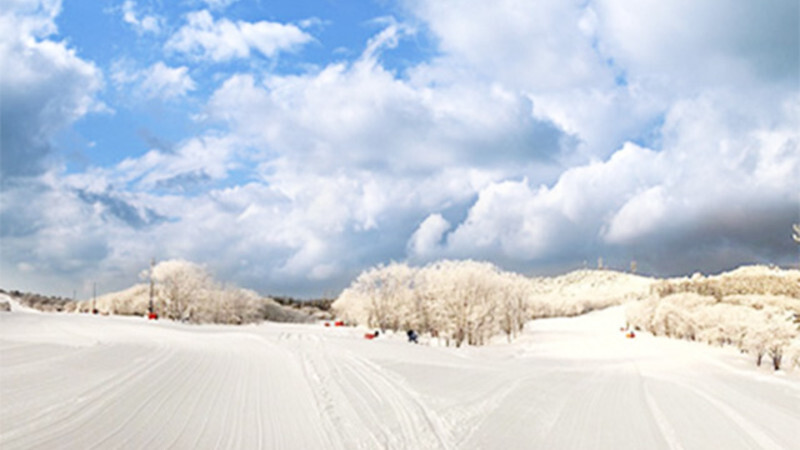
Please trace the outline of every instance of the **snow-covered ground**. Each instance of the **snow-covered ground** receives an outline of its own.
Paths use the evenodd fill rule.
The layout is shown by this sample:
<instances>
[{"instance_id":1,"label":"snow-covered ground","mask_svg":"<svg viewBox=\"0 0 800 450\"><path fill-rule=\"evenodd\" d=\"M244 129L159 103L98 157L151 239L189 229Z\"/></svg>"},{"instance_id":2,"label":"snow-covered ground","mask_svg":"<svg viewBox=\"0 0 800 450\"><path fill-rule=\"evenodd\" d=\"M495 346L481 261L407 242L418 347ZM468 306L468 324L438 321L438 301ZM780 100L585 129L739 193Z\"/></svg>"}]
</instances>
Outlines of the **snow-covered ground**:
<instances>
[{"instance_id":1,"label":"snow-covered ground","mask_svg":"<svg viewBox=\"0 0 800 450\"><path fill-rule=\"evenodd\" d=\"M366 340L362 329L268 323L239 327L189 325L127 317L32 313L12 304L14 311L0 314L0 445L1 449L64 448L343 448L484 448L698 449L721 448L800 449L800 375L776 373L754 367L749 357L729 348L723 349L644 335L628 340L619 329L625 318L622 306L575 318L538 320L529 324L525 334L515 342L461 349L409 344L399 335Z\"/></svg>"}]
</instances>

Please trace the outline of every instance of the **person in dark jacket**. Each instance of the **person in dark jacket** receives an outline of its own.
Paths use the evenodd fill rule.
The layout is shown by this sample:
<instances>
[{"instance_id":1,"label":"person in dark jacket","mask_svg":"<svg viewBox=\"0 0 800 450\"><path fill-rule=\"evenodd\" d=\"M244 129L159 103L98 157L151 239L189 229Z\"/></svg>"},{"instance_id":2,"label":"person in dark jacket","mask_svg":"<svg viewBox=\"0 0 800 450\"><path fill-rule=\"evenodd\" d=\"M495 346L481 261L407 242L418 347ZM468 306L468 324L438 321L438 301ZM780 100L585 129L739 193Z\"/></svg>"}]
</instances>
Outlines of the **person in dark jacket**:
<instances>
[{"instance_id":1,"label":"person in dark jacket","mask_svg":"<svg viewBox=\"0 0 800 450\"><path fill-rule=\"evenodd\" d=\"M408 335L409 342L416 343L418 343L418 337L417 333L413 330L408 330L407 333L407 337Z\"/></svg>"}]
</instances>

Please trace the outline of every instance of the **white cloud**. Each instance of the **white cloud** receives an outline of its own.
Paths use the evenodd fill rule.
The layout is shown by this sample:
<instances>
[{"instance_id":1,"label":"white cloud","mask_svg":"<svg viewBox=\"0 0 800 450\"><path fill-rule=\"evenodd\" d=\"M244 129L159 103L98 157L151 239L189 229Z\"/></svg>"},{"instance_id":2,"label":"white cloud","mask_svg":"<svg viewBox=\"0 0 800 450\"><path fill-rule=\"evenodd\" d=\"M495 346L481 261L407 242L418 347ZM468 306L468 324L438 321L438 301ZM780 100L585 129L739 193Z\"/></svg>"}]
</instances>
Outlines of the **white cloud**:
<instances>
[{"instance_id":1,"label":"white cloud","mask_svg":"<svg viewBox=\"0 0 800 450\"><path fill-rule=\"evenodd\" d=\"M162 30L164 19L155 15L140 15L136 10L136 2L130 0L126 0L122 6L123 21L131 26L139 35L147 33L159 34Z\"/></svg>"},{"instance_id":2,"label":"white cloud","mask_svg":"<svg viewBox=\"0 0 800 450\"><path fill-rule=\"evenodd\" d=\"M428 216L419 226L409 239L408 248L409 255L413 258L429 258L438 254L445 234L451 227L450 223L439 214L437 213Z\"/></svg>"},{"instance_id":3,"label":"white cloud","mask_svg":"<svg viewBox=\"0 0 800 450\"><path fill-rule=\"evenodd\" d=\"M526 95L532 102L536 117L554 123L577 138L576 155L563 155L569 163L584 163L594 158L605 158L635 132L657 120L664 106L656 91L637 85L619 86L615 80L625 72L611 63L597 48L599 19L585 2L567 2L556 0L521 2L510 0L489 3L476 1L466 2L449 1L429 2L412 0L407 3L412 13L425 23L440 45L442 55L414 70L418 72L432 72L437 79L443 76L473 77L499 84L509 91Z\"/></svg>"},{"instance_id":4,"label":"white cloud","mask_svg":"<svg viewBox=\"0 0 800 450\"><path fill-rule=\"evenodd\" d=\"M631 5L628 1L606 0L580 2L452 1L427 2L410 0L406 4L411 13L424 22L439 44L442 54L427 66L426 70L452 73L453 68L500 82L509 90L525 92L533 102L536 117L552 121L580 139L579 153L571 159L571 163L584 163L594 158L605 159L627 140L648 141L657 136L660 120L674 102L684 96L694 96L706 89L732 89L739 93L760 87L764 83L780 83L785 89L796 90L800 55L800 10L796 1L781 0L766 7L756 3L732 7L725 1L700 2L684 1L666 3L648 0Z\"/></svg>"},{"instance_id":5,"label":"white cloud","mask_svg":"<svg viewBox=\"0 0 800 450\"><path fill-rule=\"evenodd\" d=\"M259 84L251 75L236 75L227 80L211 99L208 113L215 119L225 121L234 132L258 142L260 147L322 172L337 167L401 174L437 171L444 167L481 165L488 170L500 167L516 172L536 165L538 171L552 169L553 160L566 144L566 137L552 124L535 120L531 115L531 106L526 98L489 85L469 83L446 85L433 89L427 85L399 80L372 59L364 58L350 65L334 64L317 73L299 76L273 76Z\"/></svg>"},{"instance_id":6,"label":"white cloud","mask_svg":"<svg viewBox=\"0 0 800 450\"><path fill-rule=\"evenodd\" d=\"M188 92L196 89L196 84L188 73L188 67L184 66L172 68L160 61L144 69L136 69L130 61L119 60L112 67L112 78L118 87L134 84L134 96L154 99L169 100L185 96Z\"/></svg>"},{"instance_id":7,"label":"white cloud","mask_svg":"<svg viewBox=\"0 0 800 450\"><path fill-rule=\"evenodd\" d=\"M224 18L215 20L207 9L189 13L186 17L187 23L170 38L164 46L168 51L186 54L199 59L208 59L217 62L224 62L232 59L249 57L253 49L266 57L271 58L282 52L292 51L314 39L295 25L267 21L251 22L240 21L234 22Z\"/></svg>"},{"instance_id":8,"label":"white cloud","mask_svg":"<svg viewBox=\"0 0 800 450\"><path fill-rule=\"evenodd\" d=\"M201 0L210 8L218 10L224 9L233 4L239 0Z\"/></svg>"},{"instance_id":9,"label":"white cloud","mask_svg":"<svg viewBox=\"0 0 800 450\"><path fill-rule=\"evenodd\" d=\"M238 163L234 152L238 144L235 138L227 137L218 137L211 134L190 139L182 143L173 151L168 153L157 150L152 150L138 158L126 158L114 168L113 175L116 181L125 184L133 183L137 190L147 191L160 189L180 191L185 187L191 187L196 184L202 184L215 180L225 179L229 170L236 168Z\"/></svg>"},{"instance_id":10,"label":"white cloud","mask_svg":"<svg viewBox=\"0 0 800 450\"><path fill-rule=\"evenodd\" d=\"M49 164L44 161L52 154L51 141L55 134L89 112L102 110L105 106L94 97L103 85L102 72L92 63L80 58L64 43L49 39L57 30L53 20L60 10L60 1L47 2L19 2L1 7L0 16L0 59L3 63L3 75L0 79L0 89L3 97L0 103L0 144L3 176L36 175L45 170Z\"/></svg>"},{"instance_id":11,"label":"white cloud","mask_svg":"<svg viewBox=\"0 0 800 450\"><path fill-rule=\"evenodd\" d=\"M493 183L482 190L466 219L447 235L445 254L460 255L477 253L492 258L510 257L516 261L550 259L557 256L589 259L610 254L622 258L638 255L637 259L646 259L651 270L680 273L680 266L685 263L720 269L756 258L768 261L780 254L789 225L796 215L800 188L800 133L792 125L797 115L788 114L771 125L768 132L757 126L765 112L735 106L735 100L709 95L694 100L676 103L666 118L664 148L658 152L628 144L606 161L572 168L564 172L552 188L535 188L525 181ZM796 108L798 97L782 100L788 111ZM716 250L694 254L703 245Z\"/></svg>"},{"instance_id":12,"label":"white cloud","mask_svg":"<svg viewBox=\"0 0 800 450\"><path fill-rule=\"evenodd\" d=\"M591 40L587 38L584 10L579 3L556 0L525 2L502 0L491 2L446 0L434 2L412 0L408 2L411 12L424 21L439 41L443 54L438 64L453 65L467 64L471 70L491 80L537 92L577 86L608 86L613 84L613 73L607 69L600 55L593 49Z\"/></svg>"},{"instance_id":13,"label":"white cloud","mask_svg":"<svg viewBox=\"0 0 800 450\"><path fill-rule=\"evenodd\" d=\"M632 2L616 0L599 0L592 3L599 19L598 29L601 49L633 75L656 78L684 89L701 86L739 85L762 81L786 80L796 86L798 70L800 70L800 36L797 32L800 22L800 5L794 0L775 0L768 5L751 3L733 5L723 0L697 2L689 0L681 0L667 3L654 0Z\"/></svg>"},{"instance_id":14,"label":"white cloud","mask_svg":"<svg viewBox=\"0 0 800 450\"><path fill-rule=\"evenodd\" d=\"M188 74L188 68L184 66L175 68L167 67L163 62L158 62L149 68L145 73L141 83L141 87L147 96L169 98L185 95L189 91L194 90L196 86L194 82Z\"/></svg>"},{"instance_id":15,"label":"white cloud","mask_svg":"<svg viewBox=\"0 0 800 450\"><path fill-rule=\"evenodd\" d=\"M603 234L606 241L612 244L623 244L627 242L633 242L652 235L672 225L668 212L677 205L670 204L670 199L666 198L665 190L663 185L657 185L634 195L616 212L609 222L607 231Z\"/></svg>"}]
</instances>

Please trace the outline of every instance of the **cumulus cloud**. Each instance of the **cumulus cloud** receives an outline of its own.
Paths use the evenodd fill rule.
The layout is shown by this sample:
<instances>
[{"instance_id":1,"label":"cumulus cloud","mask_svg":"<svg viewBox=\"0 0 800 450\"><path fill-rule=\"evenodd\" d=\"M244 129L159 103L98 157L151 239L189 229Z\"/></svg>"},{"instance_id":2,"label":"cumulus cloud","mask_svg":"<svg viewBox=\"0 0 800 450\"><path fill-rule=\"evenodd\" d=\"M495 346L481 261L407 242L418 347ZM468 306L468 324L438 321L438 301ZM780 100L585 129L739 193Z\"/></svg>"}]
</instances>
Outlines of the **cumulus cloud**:
<instances>
[{"instance_id":1,"label":"cumulus cloud","mask_svg":"<svg viewBox=\"0 0 800 450\"><path fill-rule=\"evenodd\" d=\"M138 13L136 9L137 7L136 2L130 0L126 0L122 6L123 21L133 27L136 32L141 35L146 33L159 34L163 27L163 19L155 15L142 15Z\"/></svg>"},{"instance_id":2,"label":"cumulus cloud","mask_svg":"<svg viewBox=\"0 0 800 450\"><path fill-rule=\"evenodd\" d=\"M445 234L451 227L450 223L439 213L429 215L414 232L410 238L408 246L409 255L413 258L428 258L437 254L441 246Z\"/></svg>"},{"instance_id":3,"label":"cumulus cloud","mask_svg":"<svg viewBox=\"0 0 800 450\"><path fill-rule=\"evenodd\" d=\"M411 13L421 21L439 44L441 51L437 58L416 68L417 73L431 73L433 77L456 76L463 78L463 73L499 84L510 91L523 93L532 101L534 114L539 119L552 122L566 132L577 137L578 144L570 158L570 163L584 163L594 157L604 158L644 127L658 120L663 103L656 90L636 84L620 85L626 71L613 63L613 59L601 53L598 48L598 17L586 2L541 1L533 2L502 1L489 3L476 1L466 2L449 1L427 2L413 0L405 2Z\"/></svg>"},{"instance_id":4,"label":"cumulus cloud","mask_svg":"<svg viewBox=\"0 0 800 450\"><path fill-rule=\"evenodd\" d=\"M0 142L2 165L0 172L3 178L41 174L48 167L47 158L52 152L51 141L55 134L89 112L104 108L94 97L103 85L101 72L94 64L79 58L67 44L49 39L57 30L53 20L60 10L60 1L47 2L22 2L7 4L0 11L0 59L3 63L3 75L0 79L0 87L3 97L0 107Z\"/></svg>"},{"instance_id":5,"label":"cumulus cloud","mask_svg":"<svg viewBox=\"0 0 800 450\"><path fill-rule=\"evenodd\" d=\"M798 120L798 15L796 2L778 2L768 9L758 4L735 9L722 2L637 3L634 8L624 2L606 0L580 3L556 2L482 4L478 2L406 2L408 9L426 24L444 51L437 59L416 69L437 76L465 64L471 71L501 83L508 91L524 91L532 101L535 117L550 121L577 138L577 152L562 159L569 167L554 184L503 179L482 189L464 221L447 234L444 254L539 262L597 257L593 253L614 253L622 258L651 249L652 270L679 272L679 255L699 245L716 248L694 264L709 268L726 267L744 261L767 261L792 257L779 237L798 208L797 159L798 132L790 125ZM681 245L653 249L649 242L677 242ZM734 211L753 211L752 216Z\"/></svg>"},{"instance_id":6,"label":"cumulus cloud","mask_svg":"<svg viewBox=\"0 0 800 450\"><path fill-rule=\"evenodd\" d=\"M238 134L260 143L261 147L323 172L338 167L408 175L435 172L444 167L481 165L486 170L501 167L511 171L534 165L545 171L570 143L570 138L549 122L533 119L529 99L497 86L467 83L431 88L426 84L399 80L370 57L348 64L333 64L316 73L299 76L271 76L259 83L252 75L236 75L228 79L209 101L209 113L212 118L223 121Z\"/></svg>"},{"instance_id":7,"label":"cumulus cloud","mask_svg":"<svg viewBox=\"0 0 800 450\"><path fill-rule=\"evenodd\" d=\"M797 2L781 0L766 7L756 4L731 6L725 1L663 3L652 1L638 2L633 6L621 1L562 2L558 1L530 2L501 1L492 3L443 1L434 3L409 0L404 3L411 13L420 20L439 43L442 54L425 66L426 70L446 72L457 66L502 83L507 89L524 91L533 101L536 116L551 121L578 138L580 143L572 163L584 163L595 158L605 159L628 140L655 145L663 117L675 101L686 95L696 95L706 89L758 90L765 83L780 83L787 89L796 90L800 50L798 30L800 18Z\"/></svg>"},{"instance_id":8,"label":"cumulus cloud","mask_svg":"<svg viewBox=\"0 0 800 450\"><path fill-rule=\"evenodd\" d=\"M468 65L470 69L493 81L499 81L511 86L523 86L536 91L559 89L572 86L605 85L613 84L613 73L606 69L604 62L587 37L589 31L584 24L584 10L579 3L554 0L527 2L504 0L492 2L448 0L433 2L411 0L406 3L413 14L425 23L438 40L443 54L436 63L450 65Z\"/></svg>"},{"instance_id":9,"label":"cumulus cloud","mask_svg":"<svg viewBox=\"0 0 800 450\"><path fill-rule=\"evenodd\" d=\"M106 212L106 205L83 201L76 192L50 174L43 177L20 179L4 187L3 200L0 204L1 228L0 236L3 246L3 256L0 260L2 265L4 282L13 281L13 285L21 289L66 293L79 286L90 270L97 267L97 262L106 260L114 251L110 237L114 235L116 226L102 217ZM98 277L107 275L106 268Z\"/></svg>"},{"instance_id":10,"label":"cumulus cloud","mask_svg":"<svg viewBox=\"0 0 800 450\"><path fill-rule=\"evenodd\" d=\"M235 169L240 163L235 152L239 145L236 139L231 137L221 137L211 134L193 138L179 144L170 152L154 149L139 157L125 159L111 170L107 171L106 179L122 186L126 186L141 191L163 189L180 191L193 185L226 178L230 170Z\"/></svg>"},{"instance_id":11,"label":"cumulus cloud","mask_svg":"<svg viewBox=\"0 0 800 450\"><path fill-rule=\"evenodd\" d=\"M703 98L674 105L663 131L670 136L662 150L656 151L628 144L606 161L567 169L553 187L534 187L525 181L494 183L483 189L464 222L446 237L447 251L456 255L480 252L491 259L509 256L518 261L539 261L571 255L572 259L613 256L620 260L635 258L645 261L647 269L664 273L680 273L687 263L719 271L744 262L788 261L791 256L784 236L797 215L800 186L800 153L798 133L791 124L795 115L789 115L768 130L754 128L736 129L734 123L758 124L761 112L733 109L738 121L729 124L732 105L720 98ZM797 98L783 100L786 108L795 109ZM705 252L696 252L699 246L707 247Z\"/></svg>"},{"instance_id":12,"label":"cumulus cloud","mask_svg":"<svg viewBox=\"0 0 800 450\"><path fill-rule=\"evenodd\" d=\"M269 58L275 57L280 52L293 51L314 39L295 25L267 21L251 22L241 21L233 22L224 18L215 20L209 11L202 10L186 14L186 24L175 33L164 46L168 51L185 54L195 58L223 62L233 59L250 57L251 51L256 51Z\"/></svg>"},{"instance_id":13,"label":"cumulus cloud","mask_svg":"<svg viewBox=\"0 0 800 450\"><path fill-rule=\"evenodd\" d=\"M601 19L598 23L598 32L601 37L600 47L633 75L659 78L669 76L669 83L676 83L683 89L732 83L738 84L751 83L753 79L767 81L782 80L796 85L800 62L800 35L796 32L800 26L800 6L796 1L782 0L771 2L768 6L752 3L734 6L723 0L696 2L688 0L666 3L650 0L632 3L618 0L597 0L591 7Z\"/></svg>"},{"instance_id":14,"label":"cumulus cloud","mask_svg":"<svg viewBox=\"0 0 800 450\"><path fill-rule=\"evenodd\" d=\"M210 8L220 10L226 8L234 3L235 3L239 0L201 0Z\"/></svg>"},{"instance_id":15,"label":"cumulus cloud","mask_svg":"<svg viewBox=\"0 0 800 450\"><path fill-rule=\"evenodd\" d=\"M188 73L188 67L184 66L178 67L170 67L160 61L147 68L139 69L131 68L132 64L125 61L117 61L112 68L111 77L118 87L134 85L134 96L149 99L156 99L169 100L184 96L189 92L196 89L196 84Z\"/></svg>"}]
</instances>

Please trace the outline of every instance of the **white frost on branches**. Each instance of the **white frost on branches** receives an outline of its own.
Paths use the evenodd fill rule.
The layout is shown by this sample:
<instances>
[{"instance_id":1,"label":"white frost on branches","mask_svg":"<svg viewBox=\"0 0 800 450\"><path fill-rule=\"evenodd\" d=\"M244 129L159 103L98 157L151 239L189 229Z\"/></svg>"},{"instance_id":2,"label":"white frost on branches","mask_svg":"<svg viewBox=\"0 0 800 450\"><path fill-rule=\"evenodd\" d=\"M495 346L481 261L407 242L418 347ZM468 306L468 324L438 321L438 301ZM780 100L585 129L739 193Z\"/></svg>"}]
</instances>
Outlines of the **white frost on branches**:
<instances>
[{"instance_id":1,"label":"white frost on branches","mask_svg":"<svg viewBox=\"0 0 800 450\"><path fill-rule=\"evenodd\" d=\"M528 317L526 297L528 280L516 275L502 272L491 264L472 261L442 261L420 268L412 268L404 264L395 263L370 269L364 272L342 293L333 306L339 316L351 322L381 329L402 330L411 329L441 337L457 346L464 344L479 345L501 331L512 337L520 331Z\"/></svg>"},{"instance_id":2,"label":"white frost on branches","mask_svg":"<svg viewBox=\"0 0 800 450\"><path fill-rule=\"evenodd\" d=\"M627 311L627 320L632 325L649 331L656 335L704 342L713 345L732 345L753 355L757 365L761 365L765 356L770 360L775 371L786 365L800 367L800 331L792 319L800 316L800 270L782 270L756 266L742 268L714 277L695 276L690 279L667 280L653 285L653 295L645 301L630 304Z\"/></svg>"},{"instance_id":3,"label":"white frost on branches","mask_svg":"<svg viewBox=\"0 0 800 450\"><path fill-rule=\"evenodd\" d=\"M150 275L154 282L154 309L161 316L169 319L197 323L214 323L237 324L254 322L260 320L262 316L260 309L267 300L263 299L255 292L232 286L225 286L215 281L209 272L203 266L184 260L169 260L157 264L149 275L148 271L142 272L141 277L146 280ZM94 303L90 300L81 302L78 306L78 311L88 311L95 307L101 313L132 315L146 315L149 305L149 284L138 284L128 289L98 297Z\"/></svg>"},{"instance_id":4,"label":"white frost on branches","mask_svg":"<svg viewBox=\"0 0 800 450\"><path fill-rule=\"evenodd\" d=\"M375 328L398 330L414 329L418 332L441 338L449 345L482 345L495 335L505 335L510 341L522 331L526 322L534 318L576 315L639 298L647 294L652 281L646 278L610 271L580 271L553 278L529 278L513 273L502 271L492 264L468 260L458 261L444 260L417 269L398 263L373 268L364 272L342 293L332 307L338 316L352 323Z\"/></svg>"}]
</instances>

